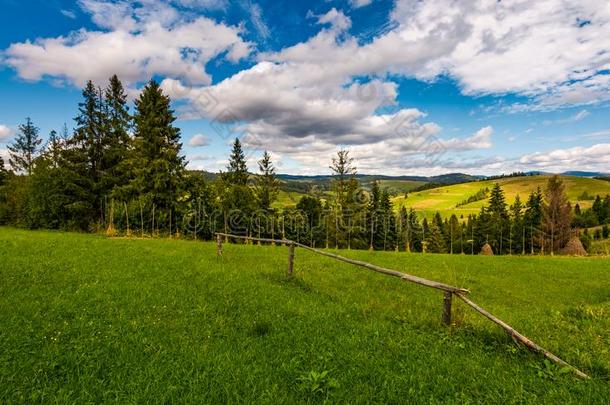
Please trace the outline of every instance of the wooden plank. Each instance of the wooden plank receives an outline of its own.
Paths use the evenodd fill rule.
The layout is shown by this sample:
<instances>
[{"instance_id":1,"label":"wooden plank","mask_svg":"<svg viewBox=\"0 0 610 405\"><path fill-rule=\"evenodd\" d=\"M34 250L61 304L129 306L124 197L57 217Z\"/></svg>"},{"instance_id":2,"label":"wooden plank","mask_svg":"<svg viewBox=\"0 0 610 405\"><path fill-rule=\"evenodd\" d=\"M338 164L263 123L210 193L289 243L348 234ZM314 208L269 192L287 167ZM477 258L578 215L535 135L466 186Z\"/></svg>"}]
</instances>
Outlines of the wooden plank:
<instances>
[{"instance_id":1,"label":"wooden plank","mask_svg":"<svg viewBox=\"0 0 610 405\"><path fill-rule=\"evenodd\" d=\"M523 344L529 349L534 352L543 354L547 358L555 363L568 368L581 378L586 379L590 378L588 375L563 360L547 350L541 347L517 331L509 325L482 308L461 294L456 294L457 296L476 311L500 326L516 341Z\"/></svg>"},{"instance_id":2,"label":"wooden plank","mask_svg":"<svg viewBox=\"0 0 610 405\"><path fill-rule=\"evenodd\" d=\"M308 246L297 243L297 246L310 251L348 263L358 266L366 268L373 271L400 278L403 280L428 287L450 292L458 292L466 294L469 293L469 290L422 278L390 269L385 268L357 260L351 259L332 253L312 248Z\"/></svg>"},{"instance_id":3,"label":"wooden plank","mask_svg":"<svg viewBox=\"0 0 610 405\"><path fill-rule=\"evenodd\" d=\"M425 279L378 266L373 265L369 263L347 258L336 254L320 250L289 240L283 239L279 240L264 238L255 238L251 237L217 233L217 241L220 241L219 246L219 256L221 253L221 236L250 240L257 240L265 242L288 244L293 249L297 246L315 253L395 277L418 284L445 291L444 300L443 323L450 326L451 320L451 316L452 294L456 295L474 310L500 326L516 341L521 343L534 352L541 353L546 357L555 363L568 368L575 373L578 377L586 379L590 378L588 375L566 362L547 350L539 346L506 323L480 307L465 296L469 290ZM292 274L294 257L294 251L289 252L289 274Z\"/></svg>"},{"instance_id":4,"label":"wooden plank","mask_svg":"<svg viewBox=\"0 0 610 405\"><path fill-rule=\"evenodd\" d=\"M239 236L227 234L216 234L239 239L252 240L259 240L265 242L271 242L295 245L309 251L341 261L371 270L377 272L400 278L405 281L407 281L444 291L467 294L469 290L422 278L390 269L385 268L361 261L347 258L339 255L314 248L292 241L283 239L281 240L276 240L265 238L256 238L245 236Z\"/></svg>"}]
</instances>

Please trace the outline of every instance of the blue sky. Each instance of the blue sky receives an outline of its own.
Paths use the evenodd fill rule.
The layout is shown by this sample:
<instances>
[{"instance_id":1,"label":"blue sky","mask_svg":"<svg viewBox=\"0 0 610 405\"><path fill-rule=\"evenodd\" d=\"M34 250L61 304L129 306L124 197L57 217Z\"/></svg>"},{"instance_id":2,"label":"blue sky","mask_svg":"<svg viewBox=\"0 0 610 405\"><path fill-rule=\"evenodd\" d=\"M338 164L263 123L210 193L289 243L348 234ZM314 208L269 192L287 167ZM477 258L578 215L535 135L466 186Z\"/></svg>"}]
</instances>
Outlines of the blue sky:
<instances>
[{"instance_id":1,"label":"blue sky","mask_svg":"<svg viewBox=\"0 0 610 405\"><path fill-rule=\"evenodd\" d=\"M265 148L270 151L281 173L327 173L331 156L340 148L349 148L361 173L432 174L458 171L479 174L492 174L522 170L575 170L610 171L610 3L604 0L591 0L565 7L563 0L519 1L514 2L433 0L421 2L411 0L293 1L156 0L128 1L0 0L0 154L6 155L6 146L25 117L30 115L43 134L73 122L82 86L90 78L103 87L110 74L119 74L133 99L146 81L155 77L174 101L190 167L209 170L223 169L231 140L238 135L245 144L251 169Z\"/></svg>"}]
</instances>

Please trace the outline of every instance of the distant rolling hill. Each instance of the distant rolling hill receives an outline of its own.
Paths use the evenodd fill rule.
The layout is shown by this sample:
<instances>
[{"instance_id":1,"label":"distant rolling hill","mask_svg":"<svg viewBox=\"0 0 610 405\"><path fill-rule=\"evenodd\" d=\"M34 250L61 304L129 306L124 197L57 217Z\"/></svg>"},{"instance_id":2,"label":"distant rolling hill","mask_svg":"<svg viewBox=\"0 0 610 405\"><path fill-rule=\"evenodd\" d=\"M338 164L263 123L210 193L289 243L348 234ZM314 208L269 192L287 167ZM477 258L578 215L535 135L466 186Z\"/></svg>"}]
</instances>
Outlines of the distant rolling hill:
<instances>
[{"instance_id":1,"label":"distant rolling hill","mask_svg":"<svg viewBox=\"0 0 610 405\"><path fill-rule=\"evenodd\" d=\"M406 200L403 195L393 198L394 205L398 207L403 205L412 208L428 217L439 211L443 217L449 216L454 213L459 217L478 213L483 205L487 204L488 199L473 202L465 205L457 206L471 196L475 195L479 190L487 188L491 189L497 181L505 192L507 204L512 204L518 194L524 204L530 192L540 187L544 190L545 185L551 175L537 175L539 176L513 177L492 180L485 180L446 186L409 194ZM570 201L574 204L578 202L583 209L591 206L593 200L581 198L586 191L590 196L610 194L610 182L592 178L560 175L560 178L564 181Z\"/></svg>"}]
</instances>

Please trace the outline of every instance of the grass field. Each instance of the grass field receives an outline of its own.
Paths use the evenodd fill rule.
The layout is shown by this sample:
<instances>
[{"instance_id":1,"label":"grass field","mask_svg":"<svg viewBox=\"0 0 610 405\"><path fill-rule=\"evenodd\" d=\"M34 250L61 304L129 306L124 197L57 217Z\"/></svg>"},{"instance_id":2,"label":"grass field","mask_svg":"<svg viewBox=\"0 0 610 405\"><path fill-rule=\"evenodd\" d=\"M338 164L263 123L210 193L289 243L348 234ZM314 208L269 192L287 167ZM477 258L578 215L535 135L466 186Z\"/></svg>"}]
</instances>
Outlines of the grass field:
<instances>
[{"instance_id":1,"label":"grass field","mask_svg":"<svg viewBox=\"0 0 610 405\"><path fill-rule=\"evenodd\" d=\"M225 244L223 258L216 258L214 244L174 240L107 239L100 236L0 229L0 402L91 403L114 401L122 403L167 402L208 403L244 402L271 403L329 402L348 403L457 403L480 402L507 403L607 403L610 392L610 260L598 258L496 257L429 255L386 252L342 251L345 255L470 289L472 299L548 349L594 377L584 382L513 343L500 329L462 305L455 305L456 327L441 327L442 293L297 250L294 279L285 276L287 248Z\"/></svg>"},{"instance_id":2,"label":"grass field","mask_svg":"<svg viewBox=\"0 0 610 405\"><path fill-rule=\"evenodd\" d=\"M402 196L395 197L393 201L396 206L402 206L411 207L427 217L431 217L437 210L444 217L455 213L458 217L473 214L477 214L482 206L487 204L487 200L478 201L458 207L455 206L485 187L491 189L496 182L500 183L505 194L507 203L512 204L518 194L524 204L527 200L529 194L538 187L544 188L550 176L544 175L537 176L519 177L465 183L427 190L410 194L406 199ZM560 176L564 183L570 200L573 204L579 203L583 209L592 206L592 200L578 200L584 191L593 196L598 194L602 196L610 193L610 182L588 178Z\"/></svg>"},{"instance_id":3,"label":"grass field","mask_svg":"<svg viewBox=\"0 0 610 405\"><path fill-rule=\"evenodd\" d=\"M291 191L280 190L278 193L278 199L274 202L273 207L278 209L287 208L294 208L302 197L307 194Z\"/></svg>"}]
</instances>

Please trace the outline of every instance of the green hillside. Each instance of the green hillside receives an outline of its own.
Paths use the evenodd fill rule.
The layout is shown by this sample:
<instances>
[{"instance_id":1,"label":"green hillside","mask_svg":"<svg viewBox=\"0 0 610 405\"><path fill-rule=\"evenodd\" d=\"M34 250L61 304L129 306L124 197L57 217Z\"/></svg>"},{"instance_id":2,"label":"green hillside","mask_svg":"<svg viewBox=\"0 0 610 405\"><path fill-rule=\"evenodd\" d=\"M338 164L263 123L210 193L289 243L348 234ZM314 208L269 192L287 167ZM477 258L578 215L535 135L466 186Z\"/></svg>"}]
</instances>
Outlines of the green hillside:
<instances>
[{"instance_id":1,"label":"green hillside","mask_svg":"<svg viewBox=\"0 0 610 405\"><path fill-rule=\"evenodd\" d=\"M608 260L596 258L422 255L390 252L342 251L351 257L471 289L471 298L543 346L594 377L584 382L516 344L499 328L458 302L454 305L456 325L450 329L441 325L442 293L297 249L295 275L291 280L285 275L287 247L225 245L223 257L216 257L215 244L177 240L108 239L92 235L0 229L0 403L369 403L607 403L610 371L610 306Z\"/></svg>"},{"instance_id":2,"label":"green hillside","mask_svg":"<svg viewBox=\"0 0 610 405\"><path fill-rule=\"evenodd\" d=\"M510 205L518 194L524 203L530 192L539 187L544 188L550 176L546 175L517 177L492 180L478 181L447 186L409 194L406 199L402 196L398 196L393 199L394 204L398 207L403 205L412 208L429 217L438 211L443 216L449 216L454 213L458 216L478 213L483 205L487 204L487 199L474 202L459 207L455 206L476 194L479 190L487 188L491 189L496 182L500 183L505 193L507 201ZM565 185L571 202L580 204L583 209L591 206L593 200L584 200L580 198L585 191L591 196L610 194L610 182L597 179L567 176L560 176Z\"/></svg>"}]
</instances>

